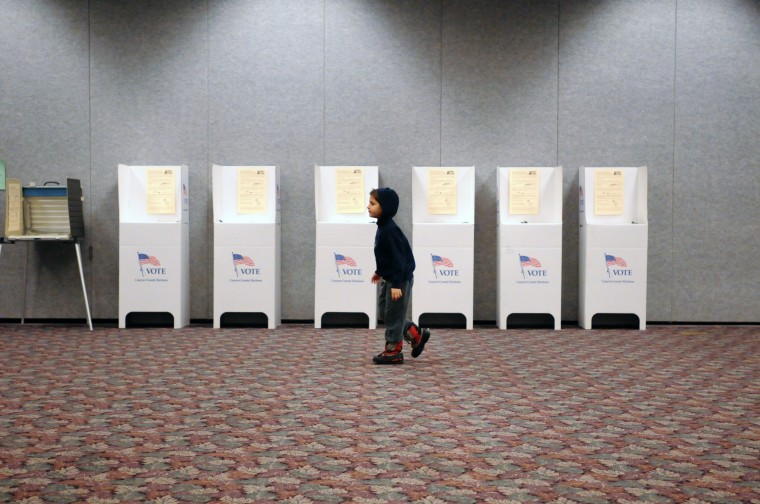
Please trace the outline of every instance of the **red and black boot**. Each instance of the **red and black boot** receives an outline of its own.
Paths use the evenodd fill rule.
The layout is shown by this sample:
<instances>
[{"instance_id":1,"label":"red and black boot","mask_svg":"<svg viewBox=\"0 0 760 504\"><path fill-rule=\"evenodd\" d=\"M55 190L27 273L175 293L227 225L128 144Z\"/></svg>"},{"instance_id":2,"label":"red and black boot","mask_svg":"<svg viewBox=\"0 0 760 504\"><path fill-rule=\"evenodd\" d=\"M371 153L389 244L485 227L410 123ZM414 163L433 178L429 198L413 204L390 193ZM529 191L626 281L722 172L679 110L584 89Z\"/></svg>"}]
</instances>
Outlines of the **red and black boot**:
<instances>
[{"instance_id":1,"label":"red and black boot","mask_svg":"<svg viewBox=\"0 0 760 504\"><path fill-rule=\"evenodd\" d=\"M420 329L417 325L410 321L407 321L404 328L404 339L410 343L412 347L412 357L417 358L422 352L430 337L430 332L428 328Z\"/></svg>"},{"instance_id":2,"label":"red and black boot","mask_svg":"<svg viewBox=\"0 0 760 504\"><path fill-rule=\"evenodd\" d=\"M373 362L376 364L403 364L403 355L402 351L403 341L396 344L392 343L386 343L386 349L381 353L373 357Z\"/></svg>"}]
</instances>

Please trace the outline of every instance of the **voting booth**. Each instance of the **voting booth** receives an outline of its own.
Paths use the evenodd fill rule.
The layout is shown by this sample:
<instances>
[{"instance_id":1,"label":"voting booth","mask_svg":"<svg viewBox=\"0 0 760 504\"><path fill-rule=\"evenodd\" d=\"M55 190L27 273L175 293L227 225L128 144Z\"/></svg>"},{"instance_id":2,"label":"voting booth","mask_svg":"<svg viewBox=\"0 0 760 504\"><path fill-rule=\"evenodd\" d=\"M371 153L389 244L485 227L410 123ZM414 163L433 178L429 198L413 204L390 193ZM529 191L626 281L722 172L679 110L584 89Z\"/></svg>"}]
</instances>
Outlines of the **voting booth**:
<instances>
[{"instance_id":1,"label":"voting booth","mask_svg":"<svg viewBox=\"0 0 760 504\"><path fill-rule=\"evenodd\" d=\"M276 166L212 166L214 231L214 283L213 328L220 328L224 314L264 313L267 318L267 327L273 329L279 326L281 321L281 282L280 245L281 237L279 171Z\"/></svg>"},{"instance_id":2,"label":"voting booth","mask_svg":"<svg viewBox=\"0 0 760 504\"><path fill-rule=\"evenodd\" d=\"M67 178L65 187L55 182L48 182L41 186L34 184L23 186L20 179L5 179L3 164L2 182L7 189L6 204L5 235L0 240L0 252L3 243L28 242L64 242L73 243L77 259L88 324L92 332L93 328L82 263L81 244L85 234L83 204L84 198L80 180ZM22 322L26 311L26 287L27 263L24 267L24 284Z\"/></svg>"},{"instance_id":3,"label":"voting booth","mask_svg":"<svg viewBox=\"0 0 760 504\"><path fill-rule=\"evenodd\" d=\"M637 315L639 322L639 327L642 331L646 326L647 261L648 243L647 198L647 167L582 167L580 172L579 203L580 244L579 259L579 319L581 327L591 329L594 315Z\"/></svg>"},{"instance_id":4,"label":"voting booth","mask_svg":"<svg viewBox=\"0 0 760 504\"><path fill-rule=\"evenodd\" d=\"M131 166L119 164L118 170L119 216L119 328L125 328L130 313L168 313L172 315L175 329L189 324L189 221L188 198L188 166Z\"/></svg>"},{"instance_id":5,"label":"voting booth","mask_svg":"<svg viewBox=\"0 0 760 504\"><path fill-rule=\"evenodd\" d=\"M548 314L552 316L555 330L561 328L562 242L562 199L563 177L561 167L499 167L497 177L498 188L497 273L497 300L498 328L507 329L507 318L513 314Z\"/></svg>"},{"instance_id":6,"label":"voting booth","mask_svg":"<svg viewBox=\"0 0 760 504\"><path fill-rule=\"evenodd\" d=\"M413 319L419 323L422 314L445 313L464 314L467 329L473 329L474 243L475 167L414 167L412 184L413 196L413 249L416 265L412 307Z\"/></svg>"},{"instance_id":7,"label":"voting booth","mask_svg":"<svg viewBox=\"0 0 760 504\"><path fill-rule=\"evenodd\" d=\"M377 287L370 281L375 270L374 239L377 227L375 221L368 216L369 192L378 186L378 166L315 166L316 247L315 282L315 328L321 328L323 314L328 313L363 313L369 315L369 329L375 329L377 324Z\"/></svg>"}]
</instances>

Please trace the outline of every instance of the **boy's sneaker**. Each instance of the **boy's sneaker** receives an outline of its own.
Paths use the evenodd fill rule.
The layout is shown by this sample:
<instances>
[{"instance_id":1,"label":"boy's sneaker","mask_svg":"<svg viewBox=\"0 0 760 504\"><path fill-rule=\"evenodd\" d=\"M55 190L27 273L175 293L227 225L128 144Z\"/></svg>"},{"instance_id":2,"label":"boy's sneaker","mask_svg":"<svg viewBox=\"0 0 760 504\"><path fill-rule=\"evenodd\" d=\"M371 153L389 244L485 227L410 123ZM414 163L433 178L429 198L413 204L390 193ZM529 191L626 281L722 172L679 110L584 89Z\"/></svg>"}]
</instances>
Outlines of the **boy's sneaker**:
<instances>
[{"instance_id":1,"label":"boy's sneaker","mask_svg":"<svg viewBox=\"0 0 760 504\"><path fill-rule=\"evenodd\" d=\"M431 335L429 329L423 328L420 337L420 341L415 345L413 345L412 354L412 358L416 358L421 354L424 349L425 345L429 339Z\"/></svg>"},{"instance_id":2,"label":"boy's sneaker","mask_svg":"<svg viewBox=\"0 0 760 504\"><path fill-rule=\"evenodd\" d=\"M379 354L373 357L373 362L376 364L403 364L403 353L401 352L403 343L401 342L396 345L389 348L386 344L386 350Z\"/></svg>"},{"instance_id":3,"label":"boy's sneaker","mask_svg":"<svg viewBox=\"0 0 760 504\"><path fill-rule=\"evenodd\" d=\"M415 323L408 321L405 326L404 333L404 339L410 343L412 347L412 357L415 358L419 356L424 349L424 347L430 337L430 333L429 329L420 329Z\"/></svg>"}]
</instances>

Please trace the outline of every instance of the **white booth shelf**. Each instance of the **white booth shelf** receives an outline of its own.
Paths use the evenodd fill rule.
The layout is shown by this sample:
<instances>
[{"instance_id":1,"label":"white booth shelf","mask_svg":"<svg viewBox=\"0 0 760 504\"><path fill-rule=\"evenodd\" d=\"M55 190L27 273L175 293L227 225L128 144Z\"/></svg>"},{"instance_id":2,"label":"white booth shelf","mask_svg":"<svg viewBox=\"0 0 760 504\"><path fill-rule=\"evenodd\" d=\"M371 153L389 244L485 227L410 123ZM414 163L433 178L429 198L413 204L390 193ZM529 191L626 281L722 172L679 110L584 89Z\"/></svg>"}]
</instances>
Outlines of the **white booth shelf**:
<instances>
[{"instance_id":1,"label":"white booth shelf","mask_svg":"<svg viewBox=\"0 0 760 504\"><path fill-rule=\"evenodd\" d=\"M118 168L119 217L119 328L125 328L129 313L151 313L168 312L173 316L175 329L189 324L189 239L188 174L187 166L131 166L120 164Z\"/></svg>"},{"instance_id":2,"label":"white booth shelf","mask_svg":"<svg viewBox=\"0 0 760 504\"><path fill-rule=\"evenodd\" d=\"M633 314L638 317L640 330L646 329L647 260L648 246L647 190L647 167L583 167L580 172L579 203L580 244L579 259L579 322L582 328L591 329L596 314Z\"/></svg>"},{"instance_id":3,"label":"white booth shelf","mask_svg":"<svg viewBox=\"0 0 760 504\"><path fill-rule=\"evenodd\" d=\"M369 317L369 329L375 329L377 325L377 287L370 282L375 269L374 244L376 225L370 218L366 209L369 202L369 192L378 186L378 166L315 166L316 247L315 256L315 328L321 328L323 315L327 313L364 313Z\"/></svg>"},{"instance_id":4,"label":"white booth shelf","mask_svg":"<svg viewBox=\"0 0 760 504\"><path fill-rule=\"evenodd\" d=\"M262 313L266 315L268 329L274 329L281 324L281 237L279 171L276 166L228 166L212 165L214 228L214 283L213 328L220 328L223 316L228 313Z\"/></svg>"},{"instance_id":5,"label":"white booth shelf","mask_svg":"<svg viewBox=\"0 0 760 504\"><path fill-rule=\"evenodd\" d=\"M555 329L561 328L562 242L562 188L563 176L561 167L499 167L497 175L498 188L497 279L497 324L500 329L507 329L507 319L512 314L547 314L552 315ZM515 179L510 185L510 176Z\"/></svg>"},{"instance_id":6,"label":"white booth shelf","mask_svg":"<svg viewBox=\"0 0 760 504\"><path fill-rule=\"evenodd\" d=\"M414 167L412 184L413 196L413 249L416 265L414 291L412 301L412 318L419 323L423 314L461 314L465 317L467 330L473 329L474 247L474 221L475 175L474 167Z\"/></svg>"}]
</instances>

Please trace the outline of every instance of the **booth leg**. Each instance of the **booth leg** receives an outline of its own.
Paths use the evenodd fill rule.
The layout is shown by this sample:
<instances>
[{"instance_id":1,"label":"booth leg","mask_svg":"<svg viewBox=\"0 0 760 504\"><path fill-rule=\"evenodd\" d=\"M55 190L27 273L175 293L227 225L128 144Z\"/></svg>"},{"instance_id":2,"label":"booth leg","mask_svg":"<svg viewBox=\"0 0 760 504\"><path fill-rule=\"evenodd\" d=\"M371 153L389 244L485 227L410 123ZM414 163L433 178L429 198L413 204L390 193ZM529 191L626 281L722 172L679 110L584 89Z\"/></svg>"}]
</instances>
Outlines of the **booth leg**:
<instances>
[{"instance_id":1,"label":"booth leg","mask_svg":"<svg viewBox=\"0 0 760 504\"><path fill-rule=\"evenodd\" d=\"M81 256L81 248L79 242L74 242L77 257L79 270L85 304L88 323L90 331L93 331L93 328L90 310L85 281L83 272L83 268Z\"/></svg>"},{"instance_id":2,"label":"booth leg","mask_svg":"<svg viewBox=\"0 0 760 504\"><path fill-rule=\"evenodd\" d=\"M27 288L27 276L29 257L29 242L26 242L25 247L25 259L23 279L24 292L23 293L22 313L21 316L21 324L23 325L25 321L26 308Z\"/></svg>"}]
</instances>

